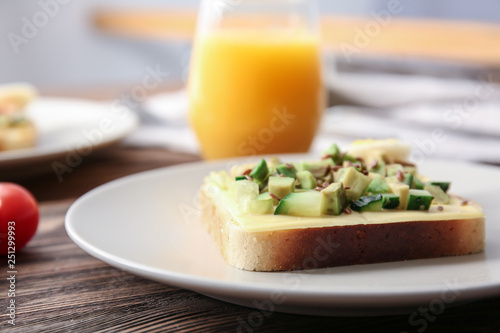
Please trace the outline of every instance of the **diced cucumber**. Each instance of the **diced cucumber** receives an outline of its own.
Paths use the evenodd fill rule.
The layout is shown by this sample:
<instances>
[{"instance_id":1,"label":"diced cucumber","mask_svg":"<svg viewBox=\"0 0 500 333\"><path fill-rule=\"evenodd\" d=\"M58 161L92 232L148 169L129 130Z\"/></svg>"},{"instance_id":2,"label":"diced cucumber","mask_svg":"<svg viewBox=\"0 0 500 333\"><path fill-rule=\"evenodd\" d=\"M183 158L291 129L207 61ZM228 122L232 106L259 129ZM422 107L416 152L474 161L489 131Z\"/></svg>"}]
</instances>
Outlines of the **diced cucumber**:
<instances>
[{"instance_id":1,"label":"diced cucumber","mask_svg":"<svg viewBox=\"0 0 500 333\"><path fill-rule=\"evenodd\" d=\"M386 173L388 177L395 176L397 175L398 171L404 172L404 170L403 165L399 164L389 164L387 165L386 166Z\"/></svg>"},{"instance_id":2,"label":"diced cucumber","mask_svg":"<svg viewBox=\"0 0 500 333\"><path fill-rule=\"evenodd\" d=\"M416 174L416 167L414 166L403 166L403 172L405 173L409 173L413 175L414 176L416 176L417 172Z\"/></svg>"},{"instance_id":3,"label":"diced cucumber","mask_svg":"<svg viewBox=\"0 0 500 333\"><path fill-rule=\"evenodd\" d=\"M321 193L317 191L313 190L312 191L300 192L295 192L291 193L281 200L275 210L274 215L287 215L309 217L316 217L321 216Z\"/></svg>"},{"instance_id":4,"label":"diced cucumber","mask_svg":"<svg viewBox=\"0 0 500 333\"><path fill-rule=\"evenodd\" d=\"M339 181L343 183L344 188L346 188L346 193L348 198L354 201L360 198L364 194L365 194L367 189L371 182L371 179L367 176L364 175L358 171L353 167L349 167L341 176Z\"/></svg>"},{"instance_id":5,"label":"diced cucumber","mask_svg":"<svg viewBox=\"0 0 500 333\"><path fill-rule=\"evenodd\" d=\"M450 200L448 195L444 192L442 188L436 185L431 185L427 184L424 188L426 190L434 197L433 203L436 204L449 204Z\"/></svg>"},{"instance_id":6,"label":"diced cucumber","mask_svg":"<svg viewBox=\"0 0 500 333\"><path fill-rule=\"evenodd\" d=\"M384 179L380 176L376 176L371 182L368 187L367 192L373 194L388 193L392 192L389 186Z\"/></svg>"},{"instance_id":7,"label":"diced cucumber","mask_svg":"<svg viewBox=\"0 0 500 333\"><path fill-rule=\"evenodd\" d=\"M400 197L394 194L390 193L384 193L382 194L383 200L383 208L386 209L395 209L399 207L400 203Z\"/></svg>"},{"instance_id":8,"label":"diced cucumber","mask_svg":"<svg viewBox=\"0 0 500 333\"><path fill-rule=\"evenodd\" d=\"M383 205L383 196L380 194L376 194L378 195L364 196L361 197L357 200L352 202L351 207L353 210L362 212L365 211L382 211Z\"/></svg>"},{"instance_id":9,"label":"diced cucumber","mask_svg":"<svg viewBox=\"0 0 500 333\"><path fill-rule=\"evenodd\" d=\"M281 199L288 195L290 193L294 191L295 187L295 179L290 177L277 177L271 176L268 183L269 189L269 193L270 193L276 196Z\"/></svg>"},{"instance_id":10,"label":"diced cucumber","mask_svg":"<svg viewBox=\"0 0 500 333\"><path fill-rule=\"evenodd\" d=\"M327 160L317 161L301 161L297 166L297 170L300 171L306 171L304 170L310 171L315 178L321 178L325 176L327 172L330 168L332 166L333 162L330 158L330 160L326 159Z\"/></svg>"},{"instance_id":11,"label":"diced cucumber","mask_svg":"<svg viewBox=\"0 0 500 333\"><path fill-rule=\"evenodd\" d=\"M333 160L335 164L341 164L342 160L341 151L337 145L336 144L332 144L328 149L322 152L323 157L324 156L328 156Z\"/></svg>"},{"instance_id":12,"label":"diced cucumber","mask_svg":"<svg viewBox=\"0 0 500 333\"><path fill-rule=\"evenodd\" d=\"M331 215L340 215L348 205L348 202L345 190L342 183L333 183L321 191L321 210L322 214Z\"/></svg>"},{"instance_id":13,"label":"diced cucumber","mask_svg":"<svg viewBox=\"0 0 500 333\"><path fill-rule=\"evenodd\" d=\"M261 215L264 214L269 214L273 212L273 200L270 196L269 198L261 199L257 198L257 199L250 200L247 204L247 212L251 214Z\"/></svg>"},{"instance_id":14,"label":"diced cucumber","mask_svg":"<svg viewBox=\"0 0 500 333\"><path fill-rule=\"evenodd\" d=\"M430 185L435 185L441 187L442 191L443 190L446 194L448 190L451 183L449 182L438 182L433 181L426 183Z\"/></svg>"},{"instance_id":15,"label":"diced cucumber","mask_svg":"<svg viewBox=\"0 0 500 333\"><path fill-rule=\"evenodd\" d=\"M317 186L317 182L316 180L310 171L304 170L306 171L300 171L296 173L297 178L299 182L299 185L301 189L312 189L316 187Z\"/></svg>"},{"instance_id":16,"label":"diced cucumber","mask_svg":"<svg viewBox=\"0 0 500 333\"><path fill-rule=\"evenodd\" d=\"M429 192L429 191L424 190L410 189L409 191L409 195L407 207L407 210L419 210L424 211L429 210L429 209L434 198Z\"/></svg>"},{"instance_id":17,"label":"diced cucumber","mask_svg":"<svg viewBox=\"0 0 500 333\"><path fill-rule=\"evenodd\" d=\"M413 183L414 177L412 174L406 173L408 174L404 174L404 178L403 183L407 185L411 188L411 187Z\"/></svg>"},{"instance_id":18,"label":"diced cucumber","mask_svg":"<svg viewBox=\"0 0 500 333\"><path fill-rule=\"evenodd\" d=\"M426 185L417 178L418 177L413 176L413 179L411 188L414 189L424 189L424 185Z\"/></svg>"},{"instance_id":19,"label":"diced cucumber","mask_svg":"<svg viewBox=\"0 0 500 333\"><path fill-rule=\"evenodd\" d=\"M288 163L286 164L281 164L276 167L276 171L281 175L283 175L286 177L290 177L295 179L297 171L293 164Z\"/></svg>"},{"instance_id":20,"label":"diced cucumber","mask_svg":"<svg viewBox=\"0 0 500 333\"><path fill-rule=\"evenodd\" d=\"M380 160L378 160L376 165L369 169L369 172L374 173L376 173L384 177L387 175L386 170L386 165L384 161Z\"/></svg>"},{"instance_id":21,"label":"diced cucumber","mask_svg":"<svg viewBox=\"0 0 500 333\"><path fill-rule=\"evenodd\" d=\"M244 176L236 176L235 179L235 181L245 180L248 179Z\"/></svg>"},{"instance_id":22,"label":"diced cucumber","mask_svg":"<svg viewBox=\"0 0 500 333\"><path fill-rule=\"evenodd\" d=\"M262 187L265 183L269 175L269 170L266 162L265 159L262 159L257 166L253 168L249 175L258 185Z\"/></svg>"},{"instance_id":23,"label":"diced cucumber","mask_svg":"<svg viewBox=\"0 0 500 333\"><path fill-rule=\"evenodd\" d=\"M252 181L246 180L243 180L235 182L234 187L234 198L235 202L238 206L241 212L246 213L247 211L248 202L257 198L259 194L259 188L258 184Z\"/></svg>"},{"instance_id":24,"label":"diced cucumber","mask_svg":"<svg viewBox=\"0 0 500 333\"><path fill-rule=\"evenodd\" d=\"M263 192L265 193L261 193L257 198L259 200L271 199L274 206L278 205L279 204L279 200L272 198L269 194L269 192Z\"/></svg>"},{"instance_id":25,"label":"diced cucumber","mask_svg":"<svg viewBox=\"0 0 500 333\"><path fill-rule=\"evenodd\" d=\"M397 209L406 210L408 200L409 196L409 186L405 184L396 182L397 183L390 183L389 186L391 188L391 192L395 195L399 197L400 202L398 207L397 208Z\"/></svg>"}]
</instances>

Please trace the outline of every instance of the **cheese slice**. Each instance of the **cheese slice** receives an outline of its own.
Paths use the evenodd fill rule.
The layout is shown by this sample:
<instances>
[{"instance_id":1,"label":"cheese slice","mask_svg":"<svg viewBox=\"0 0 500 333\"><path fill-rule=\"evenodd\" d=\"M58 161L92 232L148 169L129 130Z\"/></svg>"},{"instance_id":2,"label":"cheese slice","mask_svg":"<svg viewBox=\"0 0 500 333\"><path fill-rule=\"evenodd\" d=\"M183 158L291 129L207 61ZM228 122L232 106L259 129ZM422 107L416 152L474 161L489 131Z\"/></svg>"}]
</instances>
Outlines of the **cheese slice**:
<instances>
[{"instance_id":1,"label":"cheese slice","mask_svg":"<svg viewBox=\"0 0 500 333\"><path fill-rule=\"evenodd\" d=\"M382 212L364 212L360 213L352 211L352 214L344 214L337 216L326 215L319 217L300 217L284 215L254 215L241 213L239 209L233 201L229 191L223 190L216 186L210 185L210 189L207 192L216 197L218 204L224 206L231 214L234 220L239 224L248 232L257 232L283 230L289 229L312 228L366 224L376 224L406 222L417 221L438 221L462 219L471 219L484 217L484 213L479 205L471 201L466 205L462 205L463 199L450 195L450 204L439 206L444 207L442 211L438 210L438 205L432 205L429 211L418 211L386 210Z\"/></svg>"}]
</instances>

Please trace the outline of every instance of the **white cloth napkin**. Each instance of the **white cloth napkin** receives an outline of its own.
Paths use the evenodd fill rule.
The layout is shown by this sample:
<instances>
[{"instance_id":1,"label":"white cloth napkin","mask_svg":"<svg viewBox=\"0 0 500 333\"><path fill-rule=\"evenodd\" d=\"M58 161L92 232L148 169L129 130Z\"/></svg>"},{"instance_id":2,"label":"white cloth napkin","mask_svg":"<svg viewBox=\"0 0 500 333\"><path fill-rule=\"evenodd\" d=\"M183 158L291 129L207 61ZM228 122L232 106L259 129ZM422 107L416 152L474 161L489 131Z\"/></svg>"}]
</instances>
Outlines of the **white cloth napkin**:
<instances>
[{"instance_id":1,"label":"white cloth napkin","mask_svg":"<svg viewBox=\"0 0 500 333\"><path fill-rule=\"evenodd\" d=\"M360 106L336 106L326 111L318 134L310 151L319 152L335 141L345 147L352 141L359 138L398 138L411 144L415 153L415 157L456 159L495 163L500 163L500 86L490 82L491 78L480 78L476 81L416 76L372 74L334 74L327 79L330 90L334 93L346 96ZM199 147L195 137L187 122L187 97L185 91L181 91L153 96L144 103L141 111L155 120L145 122L126 140L127 144L139 146L161 146L172 150L193 153L199 152Z\"/></svg>"},{"instance_id":2,"label":"white cloth napkin","mask_svg":"<svg viewBox=\"0 0 500 333\"><path fill-rule=\"evenodd\" d=\"M174 91L174 92L159 94L151 97L144 102L139 112L142 113L141 124L137 130L125 140L126 144L134 146L151 146L164 147L171 150L195 154L199 152L199 146L196 138L188 123L187 116L188 101L185 90Z\"/></svg>"}]
</instances>

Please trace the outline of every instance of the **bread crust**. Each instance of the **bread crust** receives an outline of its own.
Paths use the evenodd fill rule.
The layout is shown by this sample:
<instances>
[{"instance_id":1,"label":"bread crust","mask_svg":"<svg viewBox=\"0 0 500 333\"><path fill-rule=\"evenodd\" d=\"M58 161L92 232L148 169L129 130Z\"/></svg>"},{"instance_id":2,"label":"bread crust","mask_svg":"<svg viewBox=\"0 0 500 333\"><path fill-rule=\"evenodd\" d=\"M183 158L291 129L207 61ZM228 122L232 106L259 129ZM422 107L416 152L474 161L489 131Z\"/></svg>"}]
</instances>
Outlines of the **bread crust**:
<instances>
[{"instance_id":1,"label":"bread crust","mask_svg":"<svg viewBox=\"0 0 500 333\"><path fill-rule=\"evenodd\" d=\"M227 209L209 196L202 187L200 197L204 224L215 240L220 252L228 264L241 269L253 271L284 271L321 268L348 265L376 263L472 254L483 251L485 246L485 218L437 221L422 221L356 225L282 230L258 232L248 232L235 221Z\"/></svg>"}]
</instances>

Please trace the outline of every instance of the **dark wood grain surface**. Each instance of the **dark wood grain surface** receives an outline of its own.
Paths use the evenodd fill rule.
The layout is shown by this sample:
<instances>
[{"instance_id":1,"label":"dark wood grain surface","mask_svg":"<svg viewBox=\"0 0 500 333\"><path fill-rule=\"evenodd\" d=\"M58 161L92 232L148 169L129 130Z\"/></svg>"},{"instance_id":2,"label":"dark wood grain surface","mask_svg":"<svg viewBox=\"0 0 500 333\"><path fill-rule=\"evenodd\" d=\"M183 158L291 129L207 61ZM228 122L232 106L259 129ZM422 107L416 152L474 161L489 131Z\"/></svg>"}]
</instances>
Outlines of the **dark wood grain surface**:
<instances>
[{"instance_id":1,"label":"dark wood grain surface","mask_svg":"<svg viewBox=\"0 0 500 333\"><path fill-rule=\"evenodd\" d=\"M116 146L106 152L87 161L61 183L50 173L20 182L32 191L40 202L41 220L36 236L27 247L17 254L16 297L16 327L9 324L7 314L7 264L5 258L1 264L2 277L0 285L1 332L143 332L151 331L170 332L361 332L500 332L500 297L480 300L464 305L448 308L438 315L427 314L429 319L411 322L410 315L359 318L302 316L275 312L264 315L257 310L223 302L186 290L147 280L116 269L90 256L71 241L64 230L64 215L71 204L78 196L103 183L136 172L170 165L199 160L197 156L170 152L162 149L151 148L145 149Z\"/></svg>"}]
</instances>

